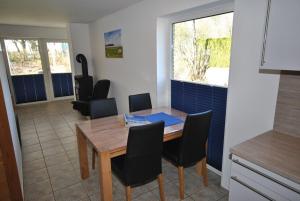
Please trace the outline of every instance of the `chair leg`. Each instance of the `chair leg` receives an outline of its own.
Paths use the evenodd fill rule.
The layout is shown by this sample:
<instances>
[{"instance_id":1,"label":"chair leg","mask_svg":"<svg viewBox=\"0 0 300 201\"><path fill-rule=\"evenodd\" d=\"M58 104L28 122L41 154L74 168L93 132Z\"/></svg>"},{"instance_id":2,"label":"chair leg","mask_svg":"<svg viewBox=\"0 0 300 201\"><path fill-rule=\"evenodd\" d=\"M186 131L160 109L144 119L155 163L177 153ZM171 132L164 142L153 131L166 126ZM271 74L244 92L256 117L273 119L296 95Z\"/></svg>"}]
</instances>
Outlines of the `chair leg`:
<instances>
[{"instance_id":1,"label":"chair leg","mask_svg":"<svg viewBox=\"0 0 300 201\"><path fill-rule=\"evenodd\" d=\"M131 187L130 186L126 186L125 188L126 194L126 201L131 201Z\"/></svg>"},{"instance_id":2,"label":"chair leg","mask_svg":"<svg viewBox=\"0 0 300 201\"><path fill-rule=\"evenodd\" d=\"M95 160L96 156L96 152L93 148L92 153L92 169L95 169L95 162L96 158Z\"/></svg>"},{"instance_id":3,"label":"chair leg","mask_svg":"<svg viewBox=\"0 0 300 201\"><path fill-rule=\"evenodd\" d=\"M162 174L160 174L157 179L158 179L158 182L160 194L160 201L165 201L164 191L163 178Z\"/></svg>"},{"instance_id":4,"label":"chair leg","mask_svg":"<svg viewBox=\"0 0 300 201\"><path fill-rule=\"evenodd\" d=\"M202 176L202 160L200 161L196 164L196 171L200 177L201 176Z\"/></svg>"},{"instance_id":5,"label":"chair leg","mask_svg":"<svg viewBox=\"0 0 300 201\"><path fill-rule=\"evenodd\" d=\"M184 187L185 189L184 184L184 170L182 166L179 166L178 168L179 184L179 189L180 199L182 199L183 201L184 197Z\"/></svg>"},{"instance_id":6,"label":"chair leg","mask_svg":"<svg viewBox=\"0 0 300 201\"><path fill-rule=\"evenodd\" d=\"M202 172L203 182L205 186L208 186L208 176L207 169L206 156L202 161L202 163L201 172L202 170L201 174Z\"/></svg>"}]
</instances>

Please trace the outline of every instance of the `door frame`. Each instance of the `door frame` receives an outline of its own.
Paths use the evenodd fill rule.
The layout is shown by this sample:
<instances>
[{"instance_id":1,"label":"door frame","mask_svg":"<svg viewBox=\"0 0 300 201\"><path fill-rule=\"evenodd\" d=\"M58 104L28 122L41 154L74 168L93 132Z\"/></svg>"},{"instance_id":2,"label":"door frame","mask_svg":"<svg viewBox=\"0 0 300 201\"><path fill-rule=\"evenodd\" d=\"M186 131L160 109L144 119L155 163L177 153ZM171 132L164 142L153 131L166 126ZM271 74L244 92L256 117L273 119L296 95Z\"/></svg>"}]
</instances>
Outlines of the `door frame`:
<instances>
[{"instance_id":1,"label":"door frame","mask_svg":"<svg viewBox=\"0 0 300 201\"><path fill-rule=\"evenodd\" d=\"M7 77L10 89L11 95L13 100L13 104L15 107L16 103L15 92L13 86L12 80L9 67L9 63L8 61L6 49L4 41L7 38L0 38L0 46L1 46L0 48L2 49L2 53L4 61L6 73L7 73Z\"/></svg>"},{"instance_id":2,"label":"door frame","mask_svg":"<svg viewBox=\"0 0 300 201\"><path fill-rule=\"evenodd\" d=\"M0 137L0 151L2 156L2 160L5 174L7 186L9 191L9 197L13 200L23 200L22 185L20 177L18 170L18 166L16 158L16 154L13 143L12 138L7 111L5 103L4 95L1 80L0 83L0 130L1 128Z\"/></svg>"},{"instance_id":3,"label":"door frame","mask_svg":"<svg viewBox=\"0 0 300 201\"><path fill-rule=\"evenodd\" d=\"M2 51L3 56L6 70L9 83L10 89L12 95L13 101L14 106L19 105L17 106L36 104L54 101L59 100L74 99L75 92L74 91L74 80L75 70L72 59L72 55L73 53L71 47L71 42L67 39L57 39L45 38L25 37L0 37L0 47ZM16 97L13 84L11 75L9 67L9 62L5 45L5 40L11 40L13 39L36 40L38 41L39 53L40 53L41 61L43 72L45 88L45 91L47 100L34 102L16 104ZM49 61L47 47L47 42L64 42L68 43L69 51L69 55L73 85L73 91L74 95L72 96L59 97L55 98L54 96L53 85L52 81Z\"/></svg>"},{"instance_id":4,"label":"door frame","mask_svg":"<svg viewBox=\"0 0 300 201\"><path fill-rule=\"evenodd\" d=\"M71 44L69 40L65 39L40 39L42 46L42 54L44 54L45 66L48 69L44 69L48 71L47 74L49 81L50 86L49 87L48 89L50 94L49 101L62 100L74 98L75 93L74 92L74 81L75 69L72 61L72 57L71 55L72 53L71 48ZM55 42L68 43L69 55L71 71L72 76L73 88L73 96L55 97L54 94L53 85L51 75L51 71L50 66L48 53L47 48L47 43L50 42Z\"/></svg>"}]
</instances>

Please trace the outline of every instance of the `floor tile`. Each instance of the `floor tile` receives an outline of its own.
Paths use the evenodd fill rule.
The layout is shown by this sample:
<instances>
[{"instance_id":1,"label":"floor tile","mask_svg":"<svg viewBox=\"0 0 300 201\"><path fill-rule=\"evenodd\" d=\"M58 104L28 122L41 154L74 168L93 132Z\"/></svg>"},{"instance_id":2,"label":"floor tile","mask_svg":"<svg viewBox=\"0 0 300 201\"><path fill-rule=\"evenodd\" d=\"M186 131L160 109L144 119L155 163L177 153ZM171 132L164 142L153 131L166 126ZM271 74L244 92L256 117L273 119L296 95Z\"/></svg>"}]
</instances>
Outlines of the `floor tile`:
<instances>
[{"instance_id":1,"label":"floor tile","mask_svg":"<svg viewBox=\"0 0 300 201\"><path fill-rule=\"evenodd\" d=\"M38 159L42 159L43 158L43 154L41 150L40 150L38 151L37 151L25 154L24 156L23 154L23 160L24 162L33 161Z\"/></svg>"},{"instance_id":2,"label":"floor tile","mask_svg":"<svg viewBox=\"0 0 300 201\"><path fill-rule=\"evenodd\" d=\"M25 196L26 200L39 200L39 198L43 197L43 196L51 194L52 196L52 189L51 185L50 180L45 180L45 181L37 183L33 183L30 185L25 185L24 188Z\"/></svg>"},{"instance_id":3,"label":"floor tile","mask_svg":"<svg viewBox=\"0 0 300 201\"><path fill-rule=\"evenodd\" d=\"M25 172L29 172L42 169L45 169L46 167L44 159L43 158L41 159L35 160L33 161L23 162L23 171Z\"/></svg>"},{"instance_id":4,"label":"floor tile","mask_svg":"<svg viewBox=\"0 0 300 201\"><path fill-rule=\"evenodd\" d=\"M70 162L68 156L67 158L67 154L65 153L60 153L62 154L58 154L45 157L45 161L47 166L50 167L56 165L60 165L64 163Z\"/></svg>"},{"instance_id":5,"label":"floor tile","mask_svg":"<svg viewBox=\"0 0 300 201\"><path fill-rule=\"evenodd\" d=\"M40 137L43 137L47 136L56 135L55 131L52 129L48 129L50 130L41 131L36 134Z\"/></svg>"},{"instance_id":6,"label":"floor tile","mask_svg":"<svg viewBox=\"0 0 300 201\"><path fill-rule=\"evenodd\" d=\"M57 190L63 189L67 187L71 186L80 182L80 180L77 175L73 172L66 172L63 176L59 176L51 177L50 178L52 185L54 191L59 191Z\"/></svg>"},{"instance_id":7,"label":"floor tile","mask_svg":"<svg viewBox=\"0 0 300 201\"><path fill-rule=\"evenodd\" d=\"M39 139L41 143L46 142L53 140L54 140L58 139L57 135L53 134L49 135L43 136L39 136Z\"/></svg>"},{"instance_id":8,"label":"floor tile","mask_svg":"<svg viewBox=\"0 0 300 201\"><path fill-rule=\"evenodd\" d=\"M41 151L41 145L40 144L36 144L34 145L33 145L22 147L22 152L26 154L38 151Z\"/></svg>"},{"instance_id":9,"label":"floor tile","mask_svg":"<svg viewBox=\"0 0 300 201\"><path fill-rule=\"evenodd\" d=\"M99 184L98 175L96 176L92 176L87 179L82 181L82 184L86 191L89 196L93 195L94 194L99 194L100 192L100 188Z\"/></svg>"},{"instance_id":10,"label":"floor tile","mask_svg":"<svg viewBox=\"0 0 300 201\"><path fill-rule=\"evenodd\" d=\"M61 145L61 141L59 139L56 139L48 141L44 142L41 142L41 146L43 149L57 146Z\"/></svg>"},{"instance_id":11,"label":"floor tile","mask_svg":"<svg viewBox=\"0 0 300 201\"><path fill-rule=\"evenodd\" d=\"M74 172L74 170L72 164L70 162L66 161L65 163L58 164L53 166L49 166L48 169L49 176L52 177L62 176L67 173Z\"/></svg>"},{"instance_id":12,"label":"floor tile","mask_svg":"<svg viewBox=\"0 0 300 201\"><path fill-rule=\"evenodd\" d=\"M77 140L76 142L72 142L63 144L64 149L67 151L71 150L73 152L77 151L78 145L77 144Z\"/></svg>"},{"instance_id":13,"label":"floor tile","mask_svg":"<svg viewBox=\"0 0 300 201\"><path fill-rule=\"evenodd\" d=\"M77 140L76 136L70 136L62 138L61 137L61 141L64 145L70 143L75 142L73 143L77 142Z\"/></svg>"},{"instance_id":14,"label":"floor tile","mask_svg":"<svg viewBox=\"0 0 300 201\"><path fill-rule=\"evenodd\" d=\"M65 152L64 148L60 145L58 146L51 147L45 148L43 149L43 153L45 157L47 157L52 155L56 155L61 153L65 153Z\"/></svg>"},{"instance_id":15,"label":"floor tile","mask_svg":"<svg viewBox=\"0 0 300 201\"><path fill-rule=\"evenodd\" d=\"M180 200L179 195L179 186L176 184L172 182L168 182L170 183L165 183L164 186L166 200L171 201L178 201ZM159 191L158 188L157 188L152 191L155 195L159 195ZM185 198L189 197L185 192Z\"/></svg>"},{"instance_id":16,"label":"floor tile","mask_svg":"<svg viewBox=\"0 0 300 201\"><path fill-rule=\"evenodd\" d=\"M40 197L36 198L26 198L26 195L25 197L25 201L55 201L53 193L48 194L42 195Z\"/></svg>"},{"instance_id":17,"label":"floor tile","mask_svg":"<svg viewBox=\"0 0 300 201\"><path fill-rule=\"evenodd\" d=\"M219 201L228 201L229 197L228 199L228 195L225 196L218 200Z\"/></svg>"},{"instance_id":18,"label":"floor tile","mask_svg":"<svg viewBox=\"0 0 300 201\"><path fill-rule=\"evenodd\" d=\"M22 140L22 146L25 146L23 147L37 144L39 144L39 142L38 138L36 138L32 139Z\"/></svg>"},{"instance_id":19,"label":"floor tile","mask_svg":"<svg viewBox=\"0 0 300 201\"><path fill-rule=\"evenodd\" d=\"M33 183L37 183L42 182L49 179L49 176L46 168L44 168L42 169L29 172L24 172L23 177L24 175L24 185L29 185Z\"/></svg>"},{"instance_id":20,"label":"floor tile","mask_svg":"<svg viewBox=\"0 0 300 201\"><path fill-rule=\"evenodd\" d=\"M55 200L58 201L80 201L84 199L89 199L81 184L76 184L74 185L63 189L58 191L54 191Z\"/></svg>"},{"instance_id":21,"label":"floor tile","mask_svg":"<svg viewBox=\"0 0 300 201\"><path fill-rule=\"evenodd\" d=\"M206 188L204 188L199 191L196 192L189 196L195 200L218 200L224 197L224 194L221 192L214 189L209 186Z\"/></svg>"},{"instance_id":22,"label":"floor tile","mask_svg":"<svg viewBox=\"0 0 300 201\"><path fill-rule=\"evenodd\" d=\"M148 191L144 193L133 199L135 201L158 201L160 200L159 197L158 197L153 193L150 191Z\"/></svg>"}]
</instances>

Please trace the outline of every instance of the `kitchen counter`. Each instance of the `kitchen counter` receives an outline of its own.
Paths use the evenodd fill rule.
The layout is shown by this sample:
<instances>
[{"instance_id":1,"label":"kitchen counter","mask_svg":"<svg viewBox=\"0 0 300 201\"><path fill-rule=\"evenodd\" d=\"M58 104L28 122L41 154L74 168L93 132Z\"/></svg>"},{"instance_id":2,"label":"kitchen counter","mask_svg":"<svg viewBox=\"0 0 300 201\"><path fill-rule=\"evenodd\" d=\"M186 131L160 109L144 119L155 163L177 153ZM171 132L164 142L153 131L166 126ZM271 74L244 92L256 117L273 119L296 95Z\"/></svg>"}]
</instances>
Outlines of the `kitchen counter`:
<instances>
[{"instance_id":1,"label":"kitchen counter","mask_svg":"<svg viewBox=\"0 0 300 201\"><path fill-rule=\"evenodd\" d=\"M274 131L269 131L235 146L230 150L232 154L236 155L268 170L273 172L294 182L300 185L300 138L285 134Z\"/></svg>"}]
</instances>

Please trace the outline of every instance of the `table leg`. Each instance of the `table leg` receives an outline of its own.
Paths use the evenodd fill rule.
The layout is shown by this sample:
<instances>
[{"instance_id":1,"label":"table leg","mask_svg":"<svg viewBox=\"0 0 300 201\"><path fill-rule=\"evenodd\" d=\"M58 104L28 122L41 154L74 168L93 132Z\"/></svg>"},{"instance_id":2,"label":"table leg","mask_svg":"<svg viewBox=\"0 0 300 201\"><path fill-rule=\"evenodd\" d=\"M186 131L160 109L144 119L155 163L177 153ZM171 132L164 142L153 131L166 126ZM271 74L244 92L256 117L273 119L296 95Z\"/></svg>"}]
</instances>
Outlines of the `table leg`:
<instances>
[{"instance_id":1,"label":"table leg","mask_svg":"<svg viewBox=\"0 0 300 201\"><path fill-rule=\"evenodd\" d=\"M80 164L81 178L84 179L88 178L89 176L88 158L87 147L87 142L85 137L82 133L80 129L76 126L77 141L78 145L79 160Z\"/></svg>"},{"instance_id":2,"label":"table leg","mask_svg":"<svg viewBox=\"0 0 300 201\"><path fill-rule=\"evenodd\" d=\"M111 165L111 161L110 154L107 152L100 152L99 154L98 152L99 170L99 178L100 188L101 200L104 201L110 201L114 200L112 198L113 191L112 186L112 180Z\"/></svg>"}]
</instances>

